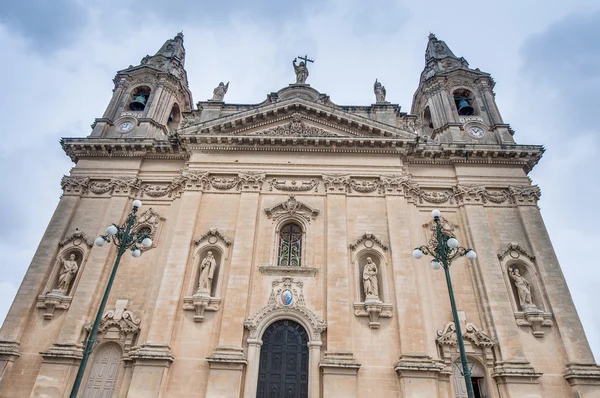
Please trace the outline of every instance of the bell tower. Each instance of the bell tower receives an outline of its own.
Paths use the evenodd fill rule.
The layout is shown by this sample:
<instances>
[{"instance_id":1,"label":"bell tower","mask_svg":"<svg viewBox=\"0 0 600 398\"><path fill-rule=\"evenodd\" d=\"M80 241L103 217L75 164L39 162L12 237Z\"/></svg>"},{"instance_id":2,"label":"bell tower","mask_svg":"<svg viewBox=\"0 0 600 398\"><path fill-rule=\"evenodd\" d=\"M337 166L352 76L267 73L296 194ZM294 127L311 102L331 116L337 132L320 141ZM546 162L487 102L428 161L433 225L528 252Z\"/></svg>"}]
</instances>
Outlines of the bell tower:
<instances>
[{"instance_id":1,"label":"bell tower","mask_svg":"<svg viewBox=\"0 0 600 398\"><path fill-rule=\"evenodd\" d=\"M102 118L96 119L93 125L91 137L153 138L158 139L165 139L169 132L179 128L182 120L181 113L191 111L193 102L191 93L188 87L187 73L184 68L185 56L185 49L183 45L183 34L179 33L172 39L167 40L154 56L145 56L137 66L131 66L118 72L113 80L115 85L112 98Z\"/></svg>"},{"instance_id":2,"label":"bell tower","mask_svg":"<svg viewBox=\"0 0 600 398\"><path fill-rule=\"evenodd\" d=\"M496 104L493 90L495 83L490 74L469 67L469 63L462 57L457 57L444 41L440 40L431 32L425 54L425 67L420 77L419 85L414 95L411 113L420 117L420 129L422 134L441 142L465 142L493 144L508 143L515 144L512 136L513 132L508 125L504 123Z\"/></svg>"}]
</instances>

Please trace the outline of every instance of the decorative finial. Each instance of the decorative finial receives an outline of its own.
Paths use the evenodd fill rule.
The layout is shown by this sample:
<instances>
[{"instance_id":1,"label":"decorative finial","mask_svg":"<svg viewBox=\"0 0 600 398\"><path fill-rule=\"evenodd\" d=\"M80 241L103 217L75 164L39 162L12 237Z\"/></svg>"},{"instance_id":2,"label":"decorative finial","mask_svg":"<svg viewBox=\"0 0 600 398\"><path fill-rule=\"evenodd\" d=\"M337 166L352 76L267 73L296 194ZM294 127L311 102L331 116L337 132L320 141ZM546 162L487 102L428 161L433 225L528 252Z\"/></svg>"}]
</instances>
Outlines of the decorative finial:
<instances>
[{"instance_id":1,"label":"decorative finial","mask_svg":"<svg viewBox=\"0 0 600 398\"><path fill-rule=\"evenodd\" d=\"M428 37L430 41L431 40L437 40L437 38L434 33L430 32Z\"/></svg>"}]
</instances>

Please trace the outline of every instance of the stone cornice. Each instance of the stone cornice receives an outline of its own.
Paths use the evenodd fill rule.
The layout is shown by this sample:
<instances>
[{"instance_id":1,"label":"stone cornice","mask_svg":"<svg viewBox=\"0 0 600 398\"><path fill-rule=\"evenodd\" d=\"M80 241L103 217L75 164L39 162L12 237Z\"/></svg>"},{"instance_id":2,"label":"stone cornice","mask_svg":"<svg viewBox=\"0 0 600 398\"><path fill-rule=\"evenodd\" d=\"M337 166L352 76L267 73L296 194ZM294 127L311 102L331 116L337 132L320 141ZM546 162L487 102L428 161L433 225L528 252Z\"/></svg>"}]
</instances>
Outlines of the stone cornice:
<instances>
[{"instance_id":1,"label":"stone cornice","mask_svg":"<svg viewBox=\"0 0 600 398\"><path fill-rule=\"evenodd\" d=\"M341 153L375 153L401 155L407 163L418 164L489 164L518 165L528 172L538 163L544 151L543 146L529 145L439 144L434 145L413 140L406 140L394 138L348 137L310 137L231 135L190 135L174 134L167 140L144 139L72 138L62 138L61 144L66 154L75 162L84 157L131 157L177 159L189 159L190 155L197 151L213 152L232 151L259 151Z\"/></svg>"}]
</instances>

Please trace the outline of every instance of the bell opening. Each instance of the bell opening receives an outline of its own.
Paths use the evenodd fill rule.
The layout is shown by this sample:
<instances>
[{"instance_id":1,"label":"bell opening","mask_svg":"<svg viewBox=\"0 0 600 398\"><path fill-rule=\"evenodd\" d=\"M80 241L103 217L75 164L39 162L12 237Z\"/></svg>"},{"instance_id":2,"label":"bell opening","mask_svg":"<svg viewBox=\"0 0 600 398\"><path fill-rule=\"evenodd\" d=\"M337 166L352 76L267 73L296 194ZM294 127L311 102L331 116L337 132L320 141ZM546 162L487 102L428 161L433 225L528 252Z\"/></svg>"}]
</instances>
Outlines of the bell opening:
<instances>
[{"instance_id":1,"label":"bell opening","mask_svg":"<svg viewBox=\"0 0 600 398\"><path fill-rule=\"evenodd\" d=\"M131 96L132 98L129 104L130 110L135 111L141 111L145 110L148 100L151 91L149 87L145 86L142 86L137 88L133 91Z\"/></svg>"},{"instance_id":2,"label":"bell opening","mask_svg":"<svg viewBox=\"0 0 600 398\"><path fill-rule=\"evenodd\" d=\"M454 92L454 98L457 111L459 115L464 116L469 116L476 114L475 109L472 105L474 98L473 94L467 90L458 90Z\"/></svg>"}]
</instances>

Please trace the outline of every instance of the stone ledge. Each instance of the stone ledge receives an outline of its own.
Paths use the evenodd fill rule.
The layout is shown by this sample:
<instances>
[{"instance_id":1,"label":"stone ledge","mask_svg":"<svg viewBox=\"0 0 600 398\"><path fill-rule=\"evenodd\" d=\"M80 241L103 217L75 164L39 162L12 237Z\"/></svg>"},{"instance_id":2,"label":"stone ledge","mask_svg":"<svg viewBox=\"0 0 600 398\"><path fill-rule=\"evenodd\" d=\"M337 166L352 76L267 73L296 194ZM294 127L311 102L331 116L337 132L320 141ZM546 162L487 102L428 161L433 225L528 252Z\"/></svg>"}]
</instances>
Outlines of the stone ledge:
<instances>
[{"instance_id":1,"label":"stone ledge","mask_svg":"<svg viewBox=\"0 0 600 398\"><path fill-rule=\"evenodd\" d=\"M61 363L68 362L70 363L81 360L83 356L83 347L74 343L65 343L57 342L52 345L48 350L44 352L40 352L40 354L43 358L44 362L59 362Z\"/></svg>"},{"instance_id":2,"label":"stone ledge","mask_svg":"<svg viewBox=\"0 0 600 398\"><path fill-rule=\"evenodd\" d=\"M347 352L325 352L323 359L319 364L319 366L324 374L333 374L356 375L361 365L355 361L352 352Z\"/></svg>"},{"instance_id":3,"label":"stone ledge","mask_svg":"<svg viewBox=\"0 0 600 398\"><path fill-rule=\"evenodd\" d=\"M497 362L493 371L492 376L498 384L514 383L517 384L539 384L539 379L543 374L543 373L535 371L533 367L529 365L529 362L525 361L506 361L504 362Z\"/></svg>"},{"instance_id":4,"label":"stone ledge","mask_svg":"<svg viewBox=\"0 0 600 398\"><path fill-rule=\"evenodd\" d=\"M394 368L399 377L422 378L437 378L439 373L441 373L445 368L444 362L437 360L433 360L431 356L420 354L403 354L395 365Z\"/></svg>"},{"instance_id":5,"label":"stone ledge","mask_svg":"<svg viewBox=\"0 0 600 398\"><path fill-rule=\"evenodd\" d=\"M20 343L16 341L12 340L8 340L0 339L0 360L14 361L21 356L20 351Z\"/></svg>"},{"instance_id":6,"label":"stone ledge","mask_svg":"<svg viewBox=\"0 0 600 398\"><path fill-rule=\"evenodd\" d=\"M568 363L566 369L565 374L563 375L570 385L580 385L584 384L591 385L600 385L600 366L592 363L580 364L582 363Z\"/></svg>"},{"instance_id":7,"label":"stone ledge","mask_svg":"<svg viewBox=\"0 0 600 398\"><path fill-rule=\"evenodd\" d=\"M298 267L278 266L259 266L260 272L265 275L300 276L314 276L318 273L318 268L303 266Z\"/></svg>"},{"instance_id":8,"label":"stone ledge","mask_svg":"<svg viewBox=\"0 0 600 398\"><path fill-rule=\"evenodd\" d=\"M234 369L241 370L247 363L242 347L222 346L217 347L212 355L206 358L209 363L209 367L212 369Z\"/></svg>"},{"instance_id":9,"label":"stone ledge","mask_svg":"<svg viewBox=\"0 0 600 398\"><path fill-rule=\"evenodd\" d=\"M163 366L168 367L176 359L172 356L170 348L168 345L147 343L133 347L129 353L129 358L135 362L135 366Z\"/></svg>"}]
</instances>

